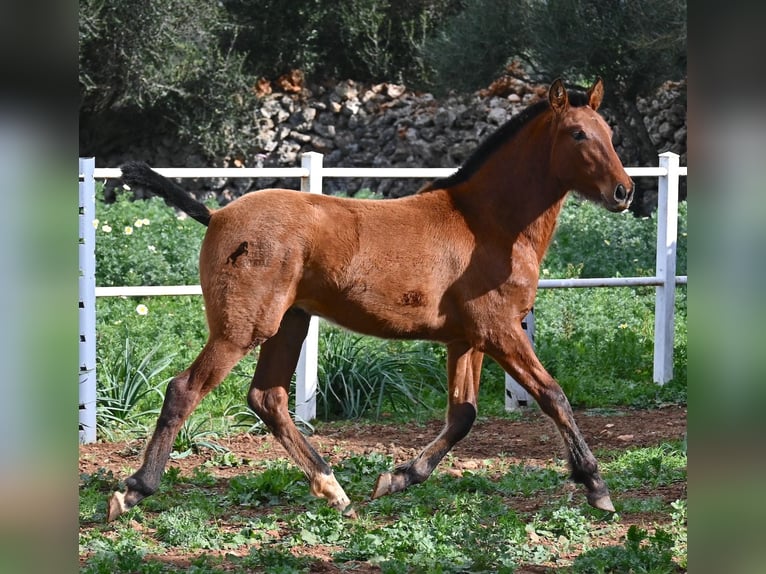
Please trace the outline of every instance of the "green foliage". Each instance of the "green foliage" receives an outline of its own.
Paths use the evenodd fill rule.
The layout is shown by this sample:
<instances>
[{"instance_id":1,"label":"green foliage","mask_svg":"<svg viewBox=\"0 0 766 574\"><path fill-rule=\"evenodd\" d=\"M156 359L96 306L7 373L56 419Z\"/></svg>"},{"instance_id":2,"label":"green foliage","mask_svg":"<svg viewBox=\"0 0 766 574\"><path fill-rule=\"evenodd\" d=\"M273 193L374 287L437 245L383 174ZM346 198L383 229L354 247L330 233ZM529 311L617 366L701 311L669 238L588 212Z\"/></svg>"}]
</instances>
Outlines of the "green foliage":
<instances>
[{"instance_id":1,"label":"green foliage","mask_svg":"<svg viewBox=\"0 0 766 574\"><path fill-rule=\"evenodd\" d=\"M184 423L175 439L172 456L176 458L182 458L194 452L198 452L204 448L208 449L220 454L228 452L226 448L217 443L215 439L219 439L219 434L213 427L211 421L211 417L202 415L191 415Z\"/></svg>"},{"instance_id":2,"label":"green foliage","mask_svg":"<svg viewBox=\"0 0 766 574\"><path fill-rule=\"evenodd\" d=\"M476 0L467 3L464 10L449 20L425 42L423 49L424 58L434 77L427 86L441 95L451 91L470 92L487 85L500 74L511 59L523 56L530 41L529 36L535 32L529 28L529 0L516 0L501 2L493 0Z\"/></svg>"},{"instance_id":3,"label":"green foliage","mask_svg":"<svg viewBox=\"0 0 766 574\"><path fill-rule=\"evenodd\" d=\"M686 473L687 457L680 445L664 443L658 446L633 449L622 452L613 460L603 461L602 466L602 473L609 485L623 490L635 488L656 487L686 480Z\"/></svg>"},{"instance_id":4,"label":"green foliage","mask_svg":"<svg viewBox=\"0 0 766 574\"><path fill-rule=\"evenodd\" d=\"M170 508L159 514L152 522L156 530L157 539L164 543L174 546L191 549L202 548L219 548L223 542L223 538L219 528L210 523L210 517L199 509L180 506Z\"/></svg>"},{"instance_id":5,"label":"green foliage","mask_svg":"<svg viewBox=\"0 0 766 574\"><path fill-rule=\"evenodd\" d=\"M598 537L612 528L585 506L573 506L570 489L558 472L550 469L532 469L495 459L490 469L466 474L461 478L439 473L422 484L397 495L370 501L365 500L378 473L390 468L391 458L375 454L350 456L336 467L336 475L354 499L360 517L352 522L309 495L305 478L295 466L284 460L265 463L258 471L215 480L204 465L189 479L167 471L158 492L104 531L105 495L115 487L114 476L101 470L81 477L80 552L85 555L83 571L112 573L177 571L147 554L196 554L189 572L306 572L320 567L318 555L329 557L333 566L352 570L360 564L379 567L382 572L510 572L530 566L554 566L562 572L672 573L686 564L686 500L679 500L669 505L657 500L640 512L652 512L653 533L631 526L623 545L591 549ZM537 511L517 512L506 503L516 489L527 497L537 492L544 505ZM659 446L655 454L663 459L662 467L675 465L675 448ZM618 455L612 472L644 477ZM607 478L618 501L626 488L635 488L630 481L612 481L612 474ZM218 558L196 550L237 551L232 554L216 553ZM222 495L221 484L228 484L228 490Z\"/></svg>"},{"instance_id":6,"label":"green foliage","mask_svg":"<svg viewBox=\"0 0 766 574\"><path fill-rule=\"evenodd\" d=\"M547 76L583 77L589 80L599 75L607 79L614 87L611 94L607 91L607 98L621 97L634 100L637 95L647 95L666 80L679 79L685 75L686 63L686 0L643 0L628 2L589 0L553 0L531 3L530 22L535 32L530 37L534 61Z\"/></svg>"},{"instance_id":7,"label":"green foliage","mask_svg":"<svg viewBox=\"0 0 766 574\"><path fill-rule=\"evenodd\" d=\"M378 418L386 410L396 413L419 416L433 413L430 400L436 395L442 396L444 392L444 362L433 350L432 345L425 343L388 342L361 336L327 325L321 333L319 351L319 384L317 402L318 415L327 420L334 417L357 418L369 413Z\"/></svg>"},{"instance_id":8,"label":"green foliage","mask_svg":"<svg viewBox=\"0 0 766 574\"><path fill-rule=\"evenodd\" d=\"M527 529L532 531L538 536L542 536L555 541L563 550L568 551L572 544L580 544L588 541L591 527L587 519L578 508L570 507L560 507L549 512L537 514Z\"/></svg>"},{"instance_id":9,"label":"green foliage","mask_svg":"<svg viewBox=\"0 0 766 574\"><path fill-rule=\"evenodd\" d=\"M543 364L559 382L573 405L596 407L618 404L643 407L670 402L686 401L686 287L676 288L676 327L674 357L674 381L661 387L652 382L654 334L654 289L650 287L629 288L569 289L541 289L535 304L536 351ZM541 268L540 278L635 276L654 276L654 249L646 247L656 244L656 218L636 218L631 215L615 216L588 202L570 197L562 211L556 233ZM685 274L687 257L687 206L684 201L679 206L677 257L677 274Z\"/></svg>"},{"instance_id":10,"label":"green foliage","mask_svg":"<svg viewBox=\"0 0 766 574\"><path fill-rule=\"evenodd\" d=\"M193 285L199 282L198 260L200 248L205 228L189 218L181 218L159 198L153 197L143 201L134 201L132 192L118 191L114 203L96 202L96 281L98 286L145 285Z\"/></svg>"},{"instance_id":11,"label":"green foliage","mask_svg":"<svg viewBox=\"0 0 766 574\"><path fill-rule=\"evenodd\" d=\"M686 2L682 0L644 0L632 2L605 2L597 0L556 0L552 1L516 0L509 2L479 0L467 3L463 11L445 22L424 45L425 58L434 72L433 90L444 92L455 90L468 92L490 84L510 61L518 60L537 77L549 81L558 75L586 84L598 75L604 77L611 87L606 96L615 102L624 97L633 101L637 95L647 95L668 79L680 79L686 72Z\"/></svg>"},{"instance_id":12,"label":"green foliage","mask_svg":"<svg viewBox=\"0 0 766 574\"><path fill-rule=\"evenodd\" d=\"M497 485L500 491L508 495L519 495L528 496L536 492L543 490L552 490L561 486L565 478L561 473L549 468L537 468L520 464L510 466L504 474Z\"/></svg>"},{"instance_id":13,"label":"green foliage","mask_svg":"<svg viewBox=\"0 0 766 574\"><path fill-rule=\"evenodd\" d=\"M673 542L672 538L666 531L659 529L651 536L643 529L634 525L629 528L624 546L614 546L587 551L576 558L572 569L572 573L592 574L623 573L646 574L670 574L678 571L678 567L672 560L672 552Z\"/></svg>"},{"instance_id":14,"label":"green foliage","mask_svg":"<svg viewBox=\"0 0 766 574\"><path fill-rule=\"evenodd\" d=\"M426 73L421 56L422 45L430 33L462 4L457 0L419 0L415 2L404 2L397 0L354 0L338 3L315 0L297 0L287 3L270 0L228 0L224 5L237 26L234 47L246 56L248 69L251 73L272 78L296 67L315 79L338 78L352 78L358 81L399 81L417 79Z\"/></svg>"},{"instance_id":15,"label":"green foliage","mask_svg":"<svg viewBox=\"0 0 766 574\"><path fill-rule=\"evenodd\" d=\"M157 380L172 360L172 356L155 358L156 349L151 349L141 359L135 355L135 348L130 339L125 338L124 353L115 357L114 363L103 355L97 366L97 371L100 382L97 386L97 422L99 433L112 437L115 430L130 431L133 425L138 424L148 415L157 415L159 411L156 406L163 396L159 386L168 379Z\"/></svg>"},{"instance_id":16,"label":"green foliage","mask_svg":"<svg viewBox=\"0 0 766 574\"><path fill-rule=\"evenodd\" d=\"M286 460L282 459L269 463L262 472L253 472L237 476L231 479L227 496L231 503L242 506L257 506L266 505L271 506L279 504L285 501L306 500L309 495L309 489L305 476L302 471Z\"/></svg>"},{"instance_id":17,"label":"green foliage","mask_svg":"<svg viewBox=\"0 0 766 574\"><path fill-rule=\"evenodd\" d=\"M140 111L162 123L179 126L182 134L201 144L207 152L222 153L228 151L214 133L224 131L235 117L245 115L250 94L249 81L242 71L242 55L232 51L222 42L225 31L230 28L227 16L219 4L198 0L143 0L137 1L115 0L85 0L79 4L80 22L79 79L82 111L87 119L105 112L115 114Z\"/></svg>"}]
</instances>

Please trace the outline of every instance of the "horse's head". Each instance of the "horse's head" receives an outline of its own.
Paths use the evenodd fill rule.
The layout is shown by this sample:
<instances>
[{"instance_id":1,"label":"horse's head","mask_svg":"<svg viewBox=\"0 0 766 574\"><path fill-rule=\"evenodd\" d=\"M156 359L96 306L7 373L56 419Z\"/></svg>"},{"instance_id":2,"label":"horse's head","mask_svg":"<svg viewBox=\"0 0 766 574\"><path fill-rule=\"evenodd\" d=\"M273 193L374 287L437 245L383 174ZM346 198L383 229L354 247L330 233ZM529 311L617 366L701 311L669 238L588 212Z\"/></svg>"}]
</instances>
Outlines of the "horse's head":
<instances>
[{"instance_id":1,"label":"horse's head","mask_svg":"<svg viewBox=\"0 0 766 574\"><path fill-rule=\"evenodd\" d=\"M570 97L561 80L556 80L549 89L549 101L554 118L551 163L553 174L566 189L575 191L586 197L602 203L611 211L623 211L629 207L633 197L634 185L624 168L612 144L610 127L597 112L603 97L603 84L600 77L586 93L584 105L576 105L581 102L570 101Z\"/></svg>"}]
</instances>

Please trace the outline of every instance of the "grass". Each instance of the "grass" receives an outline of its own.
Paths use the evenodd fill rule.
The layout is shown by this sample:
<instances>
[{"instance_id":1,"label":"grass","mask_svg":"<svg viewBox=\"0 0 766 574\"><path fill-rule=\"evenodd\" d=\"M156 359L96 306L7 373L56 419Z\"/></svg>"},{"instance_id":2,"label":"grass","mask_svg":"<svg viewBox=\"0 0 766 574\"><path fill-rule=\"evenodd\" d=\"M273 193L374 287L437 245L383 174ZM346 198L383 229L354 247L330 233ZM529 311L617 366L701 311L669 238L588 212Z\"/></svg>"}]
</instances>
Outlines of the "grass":
<instances>
[{"instance_id":1,"label":"grass","mask_svg":"<svg viewBox=\"0 0 766 574\"><path fill-rule=\"evenodd\" d=\"M161 556L184 554L196 572L307 572L324 555L341 569L375 564L384 572L512 572L524 564L548 564L563 572L680 572L686 559L686 504L683 499L670 504L655 498L648 510L654 517L654 525L623 524L620 514L609 517L582 504L573 504L561 468L532 469L494 459L486 467L459 478L439 471L426 482L403 493L357 505L360 517L352 522L308 494L308 486L302 474L284 459L257 463L253 469L227 479L202 465L186 476L166 472L159 493L108 526L101 523L107 494L115 485L114 477L106 471L80 477L80 549L84 572L175 572L184 570ZM660 468L677 469L682 455L675 444L664 443L650 449L606 453L613 494L618 499L646 480L646 466L654 467L653 458L660 457ZM391 460L378 454L354 454L337 466L336 473L354 499L369 493L379 471L390 468ZM525 510L514 507L514 494L544 501L538 510ZM625 531L620 545L593 545L604 533ZM679 474L651 471L655 486L668 485L679 479Z\"/></svg>"}]
</instances>

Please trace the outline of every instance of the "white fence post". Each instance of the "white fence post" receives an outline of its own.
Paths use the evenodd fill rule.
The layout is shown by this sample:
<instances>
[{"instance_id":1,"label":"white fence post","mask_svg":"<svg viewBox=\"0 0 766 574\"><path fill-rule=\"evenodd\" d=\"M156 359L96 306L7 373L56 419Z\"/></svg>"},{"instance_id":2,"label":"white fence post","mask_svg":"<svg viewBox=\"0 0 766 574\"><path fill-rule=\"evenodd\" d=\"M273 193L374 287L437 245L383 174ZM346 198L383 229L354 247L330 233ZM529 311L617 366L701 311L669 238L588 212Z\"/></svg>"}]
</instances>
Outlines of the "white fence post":
<instances>
[{"instance_id":1,"label":"white fence post","mask_svg":"<svg viewBox=\"0 0 766 574\"><path fill-rule=\"evenodd\" d=\"M522 407L530 405L533 400L526 390L509 374L505 372L505 410L509 412L518 410ZM522 322L522 327L534 348L534 307L525 317Z\"/></svg>"},{"instance_id":2,"label":"white fence post","mask_svg":"<svg viewBox=\"0 0 766 574\"><path fill-rule=\"evenodd\" d=\"M96 370L95 253L95 181L93 175L95 158L79 158L79 174L83 175L79 183L79 402L79 443L91 443L96 441L96 403L97 397Z\"/></svg>"},{"instance_id":3,"label":"white fence post","mask_svg":"<svg viewBox=\"0 0 766 574\"><path fill-rule=\"evenodd\" d=\"M668 172L658 179L658 189L656 275L661 284L656 287L654 366L653 378L655 383L664 384L673 378L674 315L676 280L676 260L679 174L679 156L672 152L666 152L659 155L659 165Z\"/></svg>"},{"instance_id":4,"label":"white fence post","mask_svg":"<svg viewBox=\"0 0 766 574\"><path fill-rule=\"evenodd\" d=\"M310 323L307 335L303 343L296 371L296 382L295 415L297 420L307 422L316 418L316 395L318 384L318 357L319 323L317 317L312 317ZM302 167L309 170L309 176L301 178L301 191L322 194L322 177L323 155L315 152L302 153Z\"/></svg>"}]
</instances>

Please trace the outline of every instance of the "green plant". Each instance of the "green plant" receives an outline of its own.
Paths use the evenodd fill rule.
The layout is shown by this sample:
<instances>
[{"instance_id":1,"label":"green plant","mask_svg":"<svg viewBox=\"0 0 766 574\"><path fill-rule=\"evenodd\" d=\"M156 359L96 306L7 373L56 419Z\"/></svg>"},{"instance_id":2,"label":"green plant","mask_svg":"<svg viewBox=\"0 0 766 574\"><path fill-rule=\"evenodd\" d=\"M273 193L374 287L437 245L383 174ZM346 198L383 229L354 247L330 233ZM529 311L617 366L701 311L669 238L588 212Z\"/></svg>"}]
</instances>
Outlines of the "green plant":
<instances>
[{"instance_id":1,"label":"green plant","mask_svg":"<svg viewBox=\"0 0 766 574\"><path fill-rule=\"evenodd\" d=\"M580 555L575 559L572 569L573 573L591 574L622 573L645 574L670 574L678 571L678 567L672 560L673 540L663 529L657 529L652 536L645 530L634 525L629 528L624 546L614 546L590 550Z\"/></svg>"},{"instance_id":2,"label":"green plant","mask_svg":"<svg viewBox=\"0 0 766 574\"><path fill-rule=\"evenodd\" d=\"M158 540L170 545L186 548L205 548L209 549L220 548L224 539L220 530L209 522L210 518L199 509L176 506L165 510L154 518L152 523L156 530Z\"/></svg>"},{"instance_id":3,"label":"green plant","mask_svg":"<svg viewBox=\"0 0 766 574\"><path fill-rule=\"evenodd\" d=\"M608 484L614 488L625 490L633 488L656 487L686 480L686 473L687 457L680 444L663 443L657 446L633 449L620 453L612 460L605 459L602 455L602 472Z\"/></svg>"},{"instance_id":4,"label":"green plant","mask_svg":"<svg viewBox=\"0 0 766 574\"><path fill-rule=\"evenodd\" d=\"M155 379L169 366L173 355L155 358L156 349L152 349L141 358L135 357L135 351L130 339L126 339L123 354L114 362L102 358L98 365L100 383L97 387L97 424L100 432L110 436L116 428L125 430L148 415L158 413L157 403L164 397L158 386L167 381L167 377L156 383Z\"/></svg>"},{"instance_id":5,"label":"green plant","mask_svg":"<svg viewBox=\"0 0 766 574\"><path fill-rule=\"evenodd\" d=\"M215 430L211 428L211 419L201 414L199 415L193 415L186 419L175 440L173 450L172 457L177 458L182 458L194 452L198 452L203 448L209 449L216 453L224 453L229 452L227 448L219 444L215 439L220 438L219 433Z\"/></svg>"},{"instance_id":6,"label":"green plant","mask_svg":"<svg viewBox=\"0 0 766 574\"><path fill-rule=\"evenodd\" d=\"M193 285L199 282L198 262L200 246L206 229L187 217L180 217L158 197L135 202L133 192L117 188L114 201L108 204L100 197L96 204L96 281L98 286L151 285ZM103 196L103 188L99 188L98 195Z\"/></svg>"},{"instance_id":7,"label":"green plant","mask_svg":"<svg viewBox=\"0 0 766 574\"><path fill-rule=\"evenodd\" d=\"M676 559L683 568L687 568L687 540L688 536L687 531L687 501L679 499L671 503L672 510L671 515L672 523L670 528L674 541L673 554Z\"/></svg>"},{"instance_id":8,"label":"green plant","mask_svg":"<svg viewBox=\"0 0 766 574\"><path fill-rule=\"evenodd\" d=\"M237 476L231 479L227 496L233 504L244 506L276 505L285 500L311 500L305 476L302 471L286 460L278 460L268 464L262 472L254 472Z\"/></svg>"},{"instance_id":9,"label":"green plant","mask_svg":"<svg viewBox=\"0 0 766 574\"><path fill-rule=\"evenodd\" d=\"M573 543L582 543L588 541L590 530L589 522L576 507L561 507L544 514L538 514L528 528L540 536L544 536L557 542L563 549L568 550Z\"/></svg>"},{"instance_id":10,"label":"green plant","mask_svg":"<svg viewBox=\"0 0 766 574\"><path fill-rule=\"evenodd\" d=\"M385 409L410 415L425 412L430 414L431 408L424 398L437 391L443 393L443 363L428 345L418 345L402 342L387 342L358 335L333 327L329 327L321 331L319 351L320 355L319 367L318 410L325 419L340 416L344 418L359 418L369 411L376 417L380 417Z\"/></svg>"}]
</instances>

